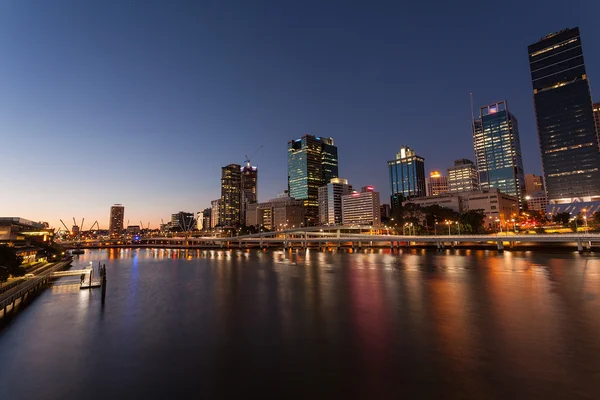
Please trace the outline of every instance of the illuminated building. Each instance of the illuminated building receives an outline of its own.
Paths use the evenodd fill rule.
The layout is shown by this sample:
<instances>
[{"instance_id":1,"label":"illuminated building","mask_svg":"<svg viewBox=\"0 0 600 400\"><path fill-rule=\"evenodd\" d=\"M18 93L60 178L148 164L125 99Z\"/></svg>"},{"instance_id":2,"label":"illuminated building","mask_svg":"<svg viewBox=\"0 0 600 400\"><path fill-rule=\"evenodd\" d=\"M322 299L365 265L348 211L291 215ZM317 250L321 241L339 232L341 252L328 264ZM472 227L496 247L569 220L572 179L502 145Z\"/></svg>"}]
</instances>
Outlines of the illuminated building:
<instances>
[{"instance_id":1,"label":"illuminated building","mask_svg":"<svg viewBox=\"0 0 600 400\"><path fill-rule=\"evenodd\" d=\"M549 35L528 47L529 59L533 89L539 142L541 151L545 187L550 203L588 202L600 199L600 150L598 142L598 134L595 127L589 80L586 71L579 28L572 28Z\"/></svg>"},{"instance_id":2,"label":"illuminated building","mask_svg":"<svg viewBox=\"0 0 600 400\"><path fill-rule=\"evenodd\" d=\"M543 191L537 191L539 192L534 192L530 194L527 194L525 198L527 202L527 206L528 210L546 212L546 209L549 203L546 193Z\"/></svg>"},{"instance_id":3,"label":"illuminated building","mask_svg":"<svg viewBox=\"0 0 600 400\"><path fill-rule=\"evenodd\" d=\"M523 207L525 185L518 125L517 119L509 111L506 100L486 106L481 107L479 120L474 121L474 130L473 135L477 169L479 176L479 185L482 190L496 188L503 192L519 199L519 207Z\"/></svg>"},{"instance_id":4,"label":"illuminated building","mask_svg":"<svg viewBox=\"0 0 600 400\"><path fill-rule=\"evenodd\" d=\"M110 212L109 228L109 232L110 236L118 236L122 235L124 226L124 206L120 204L116 204L111 207Z\"/></svg>"},{"instance_id":5,"label":"illuminated building","mask_svg":"<svg viewBox=\"0 0 600 400\"><path fill-rule=\"evenodd\" d=\"M401 205L402 201L418 197L422 197L426 196L424 158L417 156L415 152L407 146L403 146L396 155L396 159L388 162L389 174L391 191L391 205L392 209Z\"/></svg>"},{"instance_id":6,"label":"illuminated building","mask_svg":"<svg viewBox=\"0 0 600 400\"><path fill-rule=\"evenodd\" d=\"M533 174L525 174L525 194L530 196L535 193L544 191L543 180L542 176L537 176Z\"/></svg>"},{"instance_id":7,"label":"illuminated building","mask_svg":"<svg viewBox=\"0 0 600 400\"><path fill-rule=\"evenodd\" d=\"M596 132L598 136L600 142L600 103L597 103L593 104L593 112L596 130Z\"/></svg>"},{"instance_id":8,"label":"illuminated building","mask_svg":"<svg viewBox=\"0 0 600 400\"><path fill-rule=\"evenodd\" d=\"M266 202L249 204L246 213L246 225L249 226L263 227L267 229L278 230L292 229L304 225L304 201L295 199L288 197L279 197Z\"/></svg>"},{"instance_id":9,"label":"illuminated building","mask_svg":"<svg viewBox=\"0 0 600 400\"><path fill-rule=\"evenodd\" d=\"M242 197L241 193L242 189L241 187L242 177L240 164L230 164L222 168L221 189L221 197L219 207L219 225L223 227L228 227L230 228L239 226L241 223L241 203Z\"/></svg>"},{"instance_id":10,"label":"illuminated building","mask_svg":"<svg viewBox=\"0 0 600 400\"><path fill-rule=\"evenodd\" d=\"M449 189L448 188L448 177L443 175L438 171L432 171L429 177L425 179L426 187L426 196L435 196L443 193L447 193Z\"/></svg>"},{"instance_id":11,"label":"illuminated building","mask_svg":"<svg viewBox=\"0 0 600 400\"><path fill-rule=\"evenodd\" d=\"M176 231L190 231L196 229L196 221L193 213L181 211L171 215L170 229Z\"/></svg>"},{"instance_id":12,"label":"illuminated building","mask_svg":"<svg viewBox=\"0 0 600 400\"><path fill-rule=\"evenodd\" d=\"M219 226L220 226L219 214L220 210L220 205L221 199L211 200L211 206L210 210L211 212L210 221L210 225L212 229L214 229Z\"/></svg>"},{"instance_id":13,"label":"illuminated building","mask_svg":"<svg viewBox=\"0 0 600 400\"><path fill-rule=\"evenodd\" d=\"M202 228L204 231L208 231L213 228L212 223L212 208L207 208L203 210L202 215L203 224L202 222Z\"/></svg>"},{"instance_id":14,"label":"illuminated building","mask_svg":"<svg viewBox=\"0 0 600 400\"><path fill-rule=\"evenodd\" d=\"M241 206L240 213L241 211L240 221L245 221L245 212L249 204L257 203L257 189L258 167L252 166L248 163L248 164L241 168Z\"/></svg>"},{"instance_id":15,"label":"illuminated building","mask_svg":"<svg viewBox=\"0 0 600 400\"><path fill-rule=\"evenodd\" d=\"M341 196L351 194L352 188L346 179L334 178L325 186L320 187L318 192L319 210L319 223L322 225L338 225L342 223L342 211Z\"/></svg>"},{"instance_id":16,"label":"illuminated building","mask_svg":"<svg viewBox=\"0 0 600 400\"><path fill-rule=\"evenodd\" d=\"M289 196L298 200L304 200L306 224L313 225L318 223L319 214L318 189L330 182L332 178L338 178L338 154L337 149L332 138L317 137L310 135L305 135L301 138L288 142L288 184Z\"/></svg>"},{"instance_id":17,"label":"illuminated building","mask_svg":"<svg viewBox=\"0 0 600 400\"><path fill-rule=\"evenodd\" d=\"M470 159L461 159L453 161L455 166L448 168L448 192L453 193L458 192L478 190L479 189L478 176L475 164Z\"/></svg>"},{"instance_id":18,"label":"illuminated building","mask_svg":"<svg viewBox=\"0 0 600 400\"><path fill-rule=\"evenodd\" d=\"M342 223L345 225L366 225L379 226L381 223L380 198L379 193L374 191L373 186L367 186L362 188L360 193L355 191L350 194L341 196L342 202Z\"/></svg>"},{"instance_id":19,"label":"illuminated building","mask_svg":"<svg viewBox=\"0 0 600 400\"><path fill-rule=\"evenodd\" d=\"M54 229L49 229L48 226L40 222L35 222L19 217L0 217L0 243L7 244L24 244L52 242L54 235ZM33 255L34 260L37 248Z\"/></svg>"}]
</instances>

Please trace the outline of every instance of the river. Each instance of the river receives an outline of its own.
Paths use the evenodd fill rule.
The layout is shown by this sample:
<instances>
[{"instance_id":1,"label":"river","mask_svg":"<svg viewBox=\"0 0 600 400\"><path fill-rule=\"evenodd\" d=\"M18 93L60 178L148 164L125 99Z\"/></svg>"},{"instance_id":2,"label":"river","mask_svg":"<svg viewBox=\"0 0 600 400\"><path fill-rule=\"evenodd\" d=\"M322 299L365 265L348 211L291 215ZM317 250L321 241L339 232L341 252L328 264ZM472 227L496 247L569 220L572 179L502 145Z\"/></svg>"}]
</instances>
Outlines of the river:
<instances>
[{"instance_id":1,"label":"river","mask_svg":"<svg viewBox=\"0 0 600 400\"><path fill-rule=\"evenodd\" d=\"M80 290L76 281L63 278L39 295L0 331L0 399L150 399L255 397L275 398L359 398L364 399L419 398L527 399L534 398L600 398L600 254L513 252L498 253L480 250L448 250L443 253L428 250L340 252L222 251L172 251L161 249L115 249L88 251L73 262L73 269L100 262L106 264L108 283L104 306L99 289Z\"/></svg>"}]
</instances>

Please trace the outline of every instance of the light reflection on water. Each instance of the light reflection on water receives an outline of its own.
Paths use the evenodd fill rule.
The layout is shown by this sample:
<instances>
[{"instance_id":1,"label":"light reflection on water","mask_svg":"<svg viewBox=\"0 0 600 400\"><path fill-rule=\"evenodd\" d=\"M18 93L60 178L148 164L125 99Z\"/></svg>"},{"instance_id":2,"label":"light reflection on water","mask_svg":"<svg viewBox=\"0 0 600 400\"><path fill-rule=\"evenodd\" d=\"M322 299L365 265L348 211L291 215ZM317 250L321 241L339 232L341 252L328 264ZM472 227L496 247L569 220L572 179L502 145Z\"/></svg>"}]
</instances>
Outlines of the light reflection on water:
<instances>
[{"instance_id":1,"label":"light reflection on water","mask_svg":"<svg viewBox=\"0 0 600 400\"><path fill-rule=\"evenodd\" d=\"M290 250L281 251L231 250L112 249L87 252L74 262L73 269L105 262L108 274L107 301L101 306L99 290L83 290L66 279L44 292L0 333L0 366L11 365L0 374L0 399L63 398L175 398L192 393L209 398L260 392L285 397L291 392L297 397L394 398L401 396L459 398L596 398L600 390L600 258L569 253L550 254L448 249L443 253L406 249L396 252L367 249L351 252Z\"/></svg>"}]
</instances>

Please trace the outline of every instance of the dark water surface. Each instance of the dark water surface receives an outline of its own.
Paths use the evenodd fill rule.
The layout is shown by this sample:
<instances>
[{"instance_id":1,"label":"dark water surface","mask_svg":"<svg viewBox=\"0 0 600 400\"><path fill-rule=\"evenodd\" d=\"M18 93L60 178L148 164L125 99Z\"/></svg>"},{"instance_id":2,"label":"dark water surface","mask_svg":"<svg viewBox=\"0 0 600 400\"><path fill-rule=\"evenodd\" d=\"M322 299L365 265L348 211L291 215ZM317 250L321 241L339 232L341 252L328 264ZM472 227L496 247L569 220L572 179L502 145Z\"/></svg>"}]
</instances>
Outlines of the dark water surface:
<instances>
[{"instance_id":1,"label":"dark water surface","mask_svg":"<svg viewBox=\"0 0 600 400\"><path fill-rule=\"evenodd\" d=\"M224 251L185 252L137 249L89 251L74 263L74 268L100 261L107 264L108 282L106 303L102 308L100 290L81 290L64 279L45 291L0 331L0 400L37 399L104 399L242 398L342 398L386 399L397 398L549 399L560 398L600 399L600 256L571 253L452 251L445 253L418 251L391 254L389 250L364 253Z\"/></svg>"}]
</instances>

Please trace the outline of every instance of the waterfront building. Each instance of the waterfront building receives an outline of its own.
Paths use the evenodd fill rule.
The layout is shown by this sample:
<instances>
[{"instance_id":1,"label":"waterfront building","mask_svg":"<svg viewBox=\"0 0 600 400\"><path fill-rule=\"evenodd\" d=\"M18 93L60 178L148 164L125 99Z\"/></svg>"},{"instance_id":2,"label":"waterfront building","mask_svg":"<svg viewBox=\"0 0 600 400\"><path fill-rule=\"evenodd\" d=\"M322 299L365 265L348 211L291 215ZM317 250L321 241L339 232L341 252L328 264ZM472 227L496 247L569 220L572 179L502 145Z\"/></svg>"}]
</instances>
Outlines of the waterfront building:
<instances>
[{"instance_id":1,"label":"waterfront building","mask_svg":"<svg viewBox=\"0 0 600 400\"><path fill-rule=\"evenodd\" d=\"M375 192L372 186L366 186L361 188L361 192L354 191L353 193L341 196L342 202L342 223L345 225L366 225L379 226L381 222L380 197L378 192Z\"/></svg>"},{"instance_id":2,"label":"waterfront building","mask_svg":"<svg viewBox=\"0 0 600 400\"><path fill-rule=\"evenodd\" d=\"M241 166L238 164L230 164L222 168L221 187L221 198L219 212L219 224L223 227L228 227L230 228L239 226L241 223L241 202L242 198L241 191L242 191L241 184L242 179L241 174Z\"/></svg>"},{"instance_id":3,"label":"waterfront building","mask_svg":"<svg viewBox=\"0 0 600 400\"><path fill-rule=\"evenodd\" d=\"M220 218L219 220L220 205L221 199L211 200L211 222L210 224L212 229L214 229L219 226L220 228Z\"/></svg>"},{"instance_id":4,"label":"waterfront building","mask_svg":"<svg viewBox=\"0 0 600 400\"><path fill-rule=\"evenodd\" d=\"M171 219L170 226L171 230L173 230L185 232L193 230L196 228L196 222L194 214L189 212L179 211L179 212L171 215Z\"/></svg>"},{"instance_id":5,"label":"waterfront building","mask_svg":"<svg viewBox=\"0 0 600 400\"><path fill-rule=\"evenodd\" d=\"M203 211L198 211L196 214L196 230L204 230L204 224Z\"/></svg>"},{"instance_id":6,"label":"waterfront building","mask_svg":"<svg viewBox=\"0 0 600 400\"><path fill-rule=\"evenodd\" d=\"M598 133L595 127L589 80L586 71L579 28L575 27L551 34L528 47L530 69L532 81L539 142L541 151L545 187L550 203L588 202L600 199L600 150L598 142Z\"/></svg>"},{"instance_id":7,"label":"waterfront building","mask_svg":"<svg viewBox=\"0 0 600 400\"><path fill-rule=\"evenodd\" d=\"M129 235L138 235L141 231L141 229L139 225L128 225L126 228L126 234Z\"/></svg>"},{"instance_id":8,"label":"waterfront building","mask_svg":"<svg viewBox=\"0 0 600 400\"><path fill-rule=\"evenodd\" d=\"M598 136L600 141L600 103L594 103L593 106L593 112L596 130L597 138Z\"/></svg>"},{"instance_id":9,"label":"waterfront building","mask_svg":"<svg viewBox=\"0 0 600 400\"><path fill-rule=\"evenodd\" d=\"M304 201L295 199L288 197L279 197L266 202L249 204L246 213L246 226L262 227L273 230L284 230L299 227L304 224Z\"/></svg>"},{"instance_id":10,"label":"waterfront building","mask_svg":"<svg viewBox=\"0 0 600 400\"><path fill-rule=\"evenodd\" d=\"M116 204L111 207L110 212L109 228L109 232L110 236L114 237L119 236L123 234L124 224L124 206L120 204Z\"/></svg>"},{"instance_id":11,"label":"waterfront building","mask_svg":"<svg viewBox=\"0 0 600 400\"><path fill-rule=\"evenodd\" d=\"M416 155L415 151L407 146L403 146L397 154L395 160L388 161L389 177L390 181L391 203L392 209L401 205L402 201L414 198L422 197L426 197L424 158Z\"/></svg>"},{"instance_id":12,"label":"waterfront building","mask_svg":"<svg viewBox=\"0 0 600 400\"><path fill-rule=\"evenodd\" d=\"M477 170L473 161L466 159L459 159L454 161L454 166L448 168L448 192L453 193L458 192L479 190L479 184Z\"/></svg>"},{"instance_id":13,"label":"waterfront building","mask_svg":"<svg viewBox=\"0 0 600 400\"><path fill-rule=\"evenodd\" d=\"M413 199L410 202L423 207L434 205L438 205L452 210L456 212L464 212L470 210L482 210L485 216L488 227L491 227L497 220L503 224L507 223L518 215L519 211L519 204L517 198L501 192L496 188L466 192L459 192L442 194L437 196L433 196Z\"/></svg>"},{"instance_id":14,"label":"waterfront building","mask_svg":"<svg viewBox=\"0 0 600 400\"><path fill-rule=\"evenodd\" d=\"M525 185L517 118L510 112L506 100L480 108L480 119L474 122L474 130L473 134L476 162L479 178L479 185L482 190L497 188L502 192L518 198L520 209L523 207Z\"/></svg>"},{"instance_id":15,"label":"waterfront building","mask_svg":"<svg viewBox=\"0 0 600 400\"><path fill-rule=\"evenodd\" d=\"M530 194L527 194L525 198L527 202L527 208L531 211L535 211L546 212L546 209L549 203L546 193L543 191L537 191L539 192L534 192Z\"/></svg>"},{"instance_id":16,"label":"waterfront building","mask_svg":"<svg viewBox=\"0 0 600 400\"><path fill-rule=\"evenodd\" d=\"M525 174L525 194L531 196L535 193L544 192L543 177L532 174Z\"/></svg>"},{"instance_id":17,"label":"waterfront building","mask_svg":"<svg viewBox=\"0 0 600 400\"><path fill-rule=\"evenodd\" d=\"M241 222L245 221L245 213L248 205L251 204L256 203L258 198L257 193L258 168L247 163L244 167L241 168L241 202L240 213L241 211L240 220Z\"/></svg>"},{"instance_id":18,"label":"waterfront building","mask_svg":"<svg viewBox=\"0 0 600 400\"><path fill-rule=\"evenodd\" d=\"M352 188L346 179L334 178L325 186L320 187L318 192L319 210L319 223L322 225L337 225L342 224L342 209L341 196L351 194Z\"/></svg>"},{"instance_id":19,"label":"waterfront building","mask_svg":"<svg viewBox=\"0 0 600 400\"><path fill-rule=\"evenodd\" d=\"M212 208L207 208L203 210L202 215L203 222L202 227L204 231L208 231L215 227L212 226Z\"/></svg>"},{"instance_id":20,"label":"waterfront building","mask_svg":"<svg viewBox=\"0 0 600 400\"><path fill-rule=\"evenodd\" d=\"M380 208L380 209L381 218L390 218L391 216L391 208L389 204L382 204Z\"/></svg>"},{"instance_id":21,"label":"waterfront building","mask_svg":"<svg viewBox=\"0 0 600 400\"><path fill-rule=\"evenodd\" d=\"M304 201L306 224L313 225L318 223L319 215L318 188L323 186L330 182L332 178L338 178L338 153L333 138L317 137L310 135L305 135L299 139L288 141L288 155L287 159L288 169L288 186L289 196Z\"/></svg>"},{"instance_id":22,"label":"waterfront building","mask_svg":"<svg viewBox=\"0 0 600 400\"><path fill-rule=\"evenodd\" d=\"M425 179L426 187L426 196L435 196L443 193L447 193L449 189L448 186L448 177L443 175L438 171L432 171L429 177Z\"/></svg>"},{"instance_id":23,"label":"waterfront building","mask_svg":"<svg viewBox=\"0 0 600 400\"><path fill-rule=\"evenodd\" d=\"M0 217L0 243L12 245L19 244L44 243L52 243L54 236L54 229L49 229L44 223L31 221L20 217Z\"/></svg>"}]
</instances>

